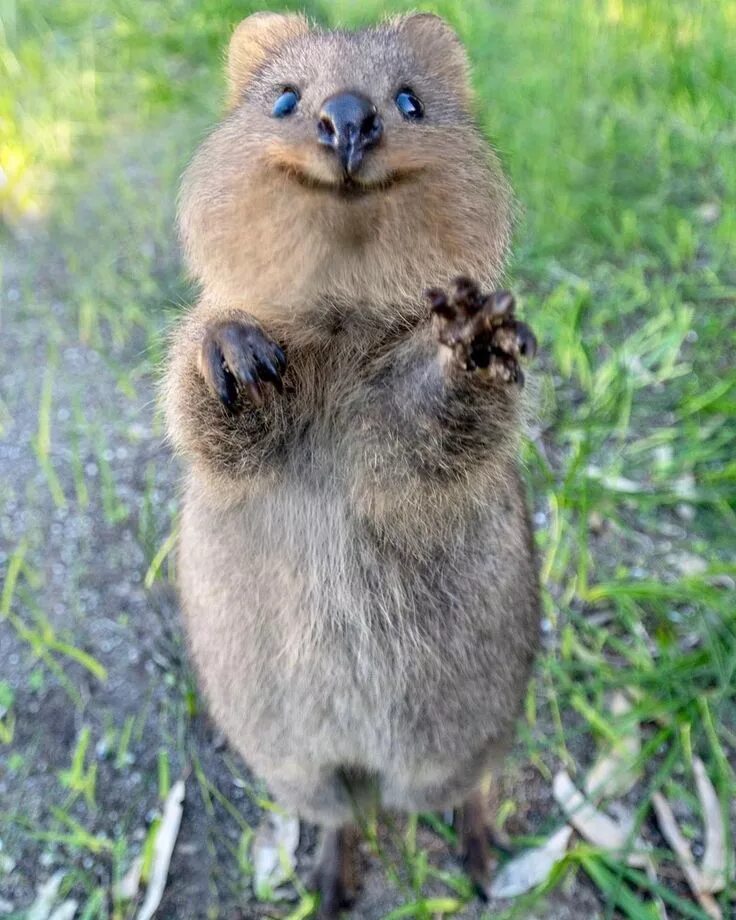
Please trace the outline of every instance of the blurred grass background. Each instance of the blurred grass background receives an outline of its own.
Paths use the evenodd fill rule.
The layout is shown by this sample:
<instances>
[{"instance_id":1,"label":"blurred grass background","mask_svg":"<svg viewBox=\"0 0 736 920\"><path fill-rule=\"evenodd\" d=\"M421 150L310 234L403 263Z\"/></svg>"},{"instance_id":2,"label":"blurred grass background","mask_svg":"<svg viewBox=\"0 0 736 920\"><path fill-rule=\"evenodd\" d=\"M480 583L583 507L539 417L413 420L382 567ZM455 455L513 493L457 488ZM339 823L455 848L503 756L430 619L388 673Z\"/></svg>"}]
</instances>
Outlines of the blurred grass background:
<instances>
[{"instance_id":1,"label":"blurred grass background","mask_svg":"<svg viewBox=\"0 0 736 920\"><path fill-rule=\"evenodd\" d=\"M649 802L659 788L677 802L696 851L703 846L692 774L693 753L703 757L733 834L736 749L736 366L736 4L727 0L450 0L419 5L445 15L466 41L474 66L478 117L510 173L521 208L509 278L542 345L540 408L526 449L545 584L546 642L528 701L515 763L544 786L557 766L579 771L601 746L642 724L641 780L629 805L662 862L657 891L672 916L702 917L655 832ZM113 684L119 657L88 624L90 607L69 612L90 581L99 586L95 615L112 617L122 646L146 647L145 611L151 589L173 577L170 552L175 532L175 471L162 450L152 388L166 325L190 297L175 250L173 219L178 176L222 108L222 53L233 25L259 5L223 0L0 1L0 185L3 358L0 422L3 474L0 495L1 634L9 651L0 655L0 812L0 893L15 911L27 903L36 885L60 864L83 917L129 916L113 885L134 854L155 839L155 819L141 840L135 835L167 786L168 771L193 765L213 853L216 821L235 821L229 868L208 882L197 911L169 916L215 916L246 895L249 816L234 817L211 790L225 775L200 763L194 742L197 705L174 625L156 628L152 656L168 641L150 712L136 712L136 700L87 688ZM645 876L579 845L548 888L576 879L598 893L601 916L660 917ZM41 783L32 712L47 712L57 686L74 714L67 738L50 739L49 763L69 763ZM356 25L415 4L327 1L295 5L324 23ZM414 846L408 880L394 879L409 916L431 917ZM110 817L90 772L99 765L129 798L124 816ZM59 523L58 548L78 529L89 526L89 546L57 571L52 520ZM519 837L544 835L559 818L551 803L519 822ZM105 605L121 578L131 575L142 594L113 617ZM618 721L608 710L609 693L623 687L634 701L634 715ZM129 791L129 755L144 764L135 793ZM732 888L719 896L723 917L732 916ZM458 881L452 891L458 909L467 894ZM523 917L533 908L525 901L509 910Z\"/></svg>"}]
</instances>

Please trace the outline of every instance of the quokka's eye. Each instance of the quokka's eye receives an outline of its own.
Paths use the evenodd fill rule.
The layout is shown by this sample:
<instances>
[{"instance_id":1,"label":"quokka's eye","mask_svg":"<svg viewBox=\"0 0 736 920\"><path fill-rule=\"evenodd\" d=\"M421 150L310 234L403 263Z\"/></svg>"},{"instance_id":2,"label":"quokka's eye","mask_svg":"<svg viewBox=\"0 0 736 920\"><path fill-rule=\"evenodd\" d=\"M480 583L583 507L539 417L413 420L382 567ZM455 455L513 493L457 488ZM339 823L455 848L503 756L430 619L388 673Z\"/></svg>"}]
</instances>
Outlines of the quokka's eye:
<instances>
[{"instance_id":1,"label":"quokka's eye","mask_svg":"<svg viewBox=\"0 0 736 920\"><path fill-rule=\"evenodd\" d=\"M272 111L272 116L278 118L282 118L291 114L296 110L299 100L299 95L297 90L291 87L286 87L278 98L274 104Z\"/></svg>"},{"instance_id":2,"label":"quokka's eye","mask_svg":"<svg viewBox=\"0 0 736 920\"><path fill-rule=\"evenodd\" d=\"M424 107L421 101L410 88L403 88L397 94L395 98L396 105L404 118L411 120L417 120L422 118L424 113Z\"/></svg>"}]
</instances>

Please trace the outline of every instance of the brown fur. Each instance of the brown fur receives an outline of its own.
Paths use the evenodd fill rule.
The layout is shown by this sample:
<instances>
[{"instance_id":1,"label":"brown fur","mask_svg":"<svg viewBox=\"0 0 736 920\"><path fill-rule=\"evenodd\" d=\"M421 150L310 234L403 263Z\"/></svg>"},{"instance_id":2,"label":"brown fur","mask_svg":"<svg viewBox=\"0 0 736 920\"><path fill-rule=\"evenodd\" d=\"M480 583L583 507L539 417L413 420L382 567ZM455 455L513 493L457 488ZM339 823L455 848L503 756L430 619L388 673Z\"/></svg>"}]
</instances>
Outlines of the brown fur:
<instances>
[{"instance_id":1,"label":"brown fur","mask_svg":"<svg viewBox=\"0 0 736 920\"><path fill-rule=\"evenodd\" d=\"M422 292L463 273L490 287L500 279L510 234L510 193L500 168L471 119L466 57L454 33L438 18L420 13L356 33L320 31L299 17L264 14L245 19L234 35L229 62L231 112L202 146L184 178L180 207L181 234L191 271L202 287L201 299L175 332L164 396L171 438L188 463L180 552L181 592L190 641L211 708L228 736L283 804L320 823L338 825L350 820L356 800L377 791L384 805L406 809L447 807L467 797L509 742L538 638L538 592L529 521L516 459L521 421L520 388L466 372L440 355ZM241 401L236 412L221 405L201 374L200 353L206 330L228 319L257 324L288 353L283 396L266 386L260 409ZM386 124L383 140L366 158L357 188L343 189L333 158L315 142L315 123L323 99L342 89L358 90L373 99ZM408 84L425 102L426 118L416 125L403 121L392 98ZM298 114L280 121L269 116L274 99L287 84L301 90Z\"/></svg>"}]
</instances>

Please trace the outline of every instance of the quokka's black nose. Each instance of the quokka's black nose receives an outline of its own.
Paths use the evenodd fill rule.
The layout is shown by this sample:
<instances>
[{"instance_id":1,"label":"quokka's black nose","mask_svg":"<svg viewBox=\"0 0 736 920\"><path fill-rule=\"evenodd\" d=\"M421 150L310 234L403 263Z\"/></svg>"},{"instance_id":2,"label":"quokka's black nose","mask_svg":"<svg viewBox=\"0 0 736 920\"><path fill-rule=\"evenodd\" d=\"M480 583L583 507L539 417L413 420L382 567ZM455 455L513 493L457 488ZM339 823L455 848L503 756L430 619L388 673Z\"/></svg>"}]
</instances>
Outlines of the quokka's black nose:
<instances>
[{"instance_id":1,"label":"quokka's black nose","mask_svg":"<svg viewBox=\"0 0 736 920\"><path fill-rule=\"evenodd\" d=\"M383 124L375 105L366 97L361 94L352 92L341 92L330 97L324 102L318 119L317 132L319 142L335 151L346 174L351 177L355 175L361 166L365 152L379 142L383 132Z\"/></svg>"}]
</instances>

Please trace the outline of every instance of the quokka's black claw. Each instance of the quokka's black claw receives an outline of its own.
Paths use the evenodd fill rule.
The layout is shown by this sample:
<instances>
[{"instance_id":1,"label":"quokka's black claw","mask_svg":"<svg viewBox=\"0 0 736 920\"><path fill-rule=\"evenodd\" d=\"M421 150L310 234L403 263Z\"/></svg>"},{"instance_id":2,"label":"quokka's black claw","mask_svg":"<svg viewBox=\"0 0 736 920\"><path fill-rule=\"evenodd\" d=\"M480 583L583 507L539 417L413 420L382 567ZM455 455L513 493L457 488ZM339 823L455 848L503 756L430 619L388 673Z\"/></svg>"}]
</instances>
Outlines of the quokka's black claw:
<instances>
[{"instance_id":1,"label":"quokka's black claw","mask_svg":"<svg viewBox=\"0 0 736 920\"><path fill-rule=\"evenodd\" d=\"M236 386L234 378L228 369L219 346L214 339L208 337L203 344L202 353L202 362L205 378L220 400L224 405L229 406L236 400Z\"/></svg>"},{"instance_id":2,"label":"quokka's black claw","mask_svg":"<svg viewBox=\"0 0 736 920\"><path fill-rule=\"evenodd\" d=\"M230 321L214 324L207 329L201 351L201 370L208 385L226 407L232 409L236 406L239 394L243 394L256 406L262 405L264 400L263 383L271 383L279 394L283 392L282 375L286 368L286 357L282 349L271 340L257 326L237 321Z\"/></svg>"},{"instance_id":3,"label":"quokka's black claw","mask_svg":"<svg viewBox=\"0 0 736 920\"><path fill-rule=\"evenodd\" d=\"M503 369L499 375L508 382L523 386L525 381L525 376L522 369L516 360L505 355L499 362Z\"/></svg>"},{"instance_id":4,"label":"quokka's black claw","mask_svg":"<svg viewBox=\"0 0 736 920\"><path fill-rule=\"evenodd\" d=\"M277 361L280 373L284 373L286 369L287 363L286 355L282 348L274 343L273 351Z\"/></svg>"},{"instance_id":5,"label":"quokka's black claw","mask_svg":"<svg viewBox=\"0 0 736 920\"><path fill-rule=\"evenodd\" d=\"M536 337L528 325L522 322L516 322L516 331L519 351L522 356L528 358L533 358L537 350L537 342Z\"/></svg>"},{"instance_id":6,"label":"quokka's black claw","mask_svg":"<svg viewBox=\"0 0 736 920\"><path fill-rule=\"evenodd\" d=\"M471 279L464 276L460 276L454 280L455 288L453 299L454 305L459 309L470 315L477 313L482 309L485 303L485 299L481 293L477 284Z\"/></svg>"},{"instance_id":7,"label":"quokka's black claw","mask_svg":"<svg viewBox=\"0 0 736 920\"><path fill-rule=\"evenodd\" d=\"M490 303L493 315L501 317L506 316L512 316L515 309L515 298L511 292L503 290L503 291L494 292L490 297Z\"/></svg>"},{"instance_id":8,"label":"quokka's black claw","mask_svg":"<svg viewBox=\"0 0 736 920\"><path fill-rule=\"evenodd\" d=\"M456 318L456 310L449 304L447 296L443 290L436 288L426 290L425 295L430 304L432 312L449 320Z\"/></svg>"},{"instance_id":9,"label":"quokka's black claw","mask_svg":"<svg viewBox=\"0 0 736 920\"><path fill-rule=\"evenodd\" d=\"M279 371L269 358L261 357L258 364L260 375L263 379L274 385L279 393L283 393L283 385Z\"/></svg>"}]
</instances>

